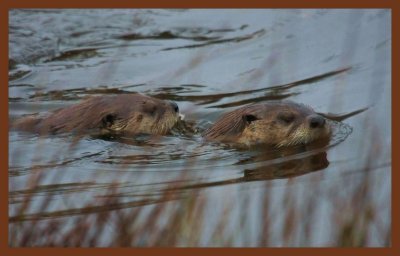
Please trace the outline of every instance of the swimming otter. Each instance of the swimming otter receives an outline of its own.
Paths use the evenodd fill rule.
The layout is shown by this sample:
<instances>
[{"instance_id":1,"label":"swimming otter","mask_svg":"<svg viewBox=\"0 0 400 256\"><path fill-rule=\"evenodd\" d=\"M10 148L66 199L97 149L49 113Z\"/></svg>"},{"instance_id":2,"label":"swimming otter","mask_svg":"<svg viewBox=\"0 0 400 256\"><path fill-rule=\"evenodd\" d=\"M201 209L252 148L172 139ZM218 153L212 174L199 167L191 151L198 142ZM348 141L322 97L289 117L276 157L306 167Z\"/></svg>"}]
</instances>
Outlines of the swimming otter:
<instances>
[{"instance_id":1,"label":"swimming otter","mask_svg":"<svg viewBox=\"0 0 400 256\"><path fill-rule=\"evenodd\" d=\"M276 147L281 147L302 144L306 144L321 139L329 139L331 134L331 130L324 117L315 113L312 108L305 105L288 101L286 102L275 102L254 104L243 107L227 113L220 118L216 123L203 133L205 140L213 140L223 142L244 144L248 146L260 144L270 145Z\"/></svg>"},{"instance_id":2,"label":"swimming otter","mask_svg":"<svg viewBox=\"0 0 400 256\"><path fill-rule=\"evenodd\" d=\"M179 119L179 108L175 102L166 101L138 94L120 94L118 95L112 95L92 97L87 99L80 103L64 108L58 110L44 117L30 116L18 119L10 125L12 129L28 131L43 134L55 134L67 132L80 133L85 133L90 131L99 132L103 134L108 132L122 134L136 134L141 133L163 135L169 132L169 131Z\"/></svg>"}]
</instances>

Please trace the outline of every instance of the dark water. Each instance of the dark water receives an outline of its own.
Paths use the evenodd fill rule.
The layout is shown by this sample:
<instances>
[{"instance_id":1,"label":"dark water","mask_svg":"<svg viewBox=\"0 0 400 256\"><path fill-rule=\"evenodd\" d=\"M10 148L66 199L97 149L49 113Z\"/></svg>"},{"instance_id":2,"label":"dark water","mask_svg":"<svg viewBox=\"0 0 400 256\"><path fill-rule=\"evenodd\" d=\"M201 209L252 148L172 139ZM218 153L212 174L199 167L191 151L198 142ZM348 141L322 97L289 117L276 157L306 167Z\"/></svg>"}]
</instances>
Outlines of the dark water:
<instances>
[{"instance_id":1,"label":"dark water","mask_svg":"<svg viewBox=\"0 0 400 256\"><path fill-rule=\"evenodd\" d=\"M210 125L222 113L253 102L287 99L307 104L334 121L335 135L328 147L318 149L271 152L239 149L215 143L203 143L198 133L176 131L171 135L156 139L147 137L110 139L88 137L78 138L68 135L42 137L13 131L9 132L9 230L11 246L75 245L62 235L80 225L82 218L89 223L90 232L96 233L96 243L83 241L80 246L295 246L390 246L391 215L391 12L387 10L244 10L97 10L11 10L9 14L9 113L11 118L26 114L49 111L72 104L89 95L137 92L177 102L187 121L201 131ZM90 216L110 213L107 223L90 222ZM51 225L57 226L52 244L45 237ZM119 236L131 238L127 244L112 243ZM119 225L123 215L130 225ZM120 231L119 226L129 226L124 232Z\"/></svg>"}]
</instances>

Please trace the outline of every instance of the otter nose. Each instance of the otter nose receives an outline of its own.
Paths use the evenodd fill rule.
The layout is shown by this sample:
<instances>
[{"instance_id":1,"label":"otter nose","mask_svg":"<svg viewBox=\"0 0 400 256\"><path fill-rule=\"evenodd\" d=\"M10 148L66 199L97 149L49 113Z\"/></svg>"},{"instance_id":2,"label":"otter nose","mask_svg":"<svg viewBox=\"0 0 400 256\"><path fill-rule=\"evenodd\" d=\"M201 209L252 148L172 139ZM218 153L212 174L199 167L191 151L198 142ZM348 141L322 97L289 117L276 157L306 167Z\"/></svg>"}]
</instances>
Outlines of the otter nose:
<instances>
[{"instance_id":1,"label":"otter nose","mask_svg":"<svg viewBox=\"0 0 400 256\"><path fill-rule=\"evenodd\" d=\"M317 115L312 116L309 120L309 123L311 128L318 128L324 126L325 122L325 118L322 118L324 117Z\"/></svg>"},{"instance_id":2,"label":"otter nose","mask_svg":"<svg viewBox=\"0 0 400 256\"><path fill-rule=\"evenodd\" d=\"M175 102L171 101L170 103L175 112L178 113L179 112L179 108L177 104Z\"/></svg>"}]
</instances>

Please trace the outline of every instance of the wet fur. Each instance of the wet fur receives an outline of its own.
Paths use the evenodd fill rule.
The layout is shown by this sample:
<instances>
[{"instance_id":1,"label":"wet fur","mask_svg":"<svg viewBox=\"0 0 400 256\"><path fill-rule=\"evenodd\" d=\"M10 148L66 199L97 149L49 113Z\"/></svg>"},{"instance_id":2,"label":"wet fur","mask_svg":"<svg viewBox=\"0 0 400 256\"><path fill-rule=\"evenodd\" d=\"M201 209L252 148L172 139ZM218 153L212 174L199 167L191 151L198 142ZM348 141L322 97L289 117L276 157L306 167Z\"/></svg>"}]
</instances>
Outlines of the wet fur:
<instances>
[{"instance_id":1,"label":"wet fur","mask_svg":"<svg viewBox=\"0 0 400 256\"><path fill-rule=\"evenodd\" d=\"M15 120L10 128L14 129L33 132L41 134L55 134L67 132L82 133L93 131L102 132L114 132L134 134L138 133L161 134L166 134L178 120L178 115L169 102L138 94L123 94L119 95L112 95L93 97L87 99L80 103L61 109L55 111L49 115L44 117L40 117L32 115Z\"/></svg>"},{"instance_id":2,"label":"wet fur","mask_svg":"<svg viewBox=\"0 0 400 256\"><path fill-rule=\"evenodd\" d=\"M318 116L309 106L288 101L284 102L273 102L248 105L225 114L215 122L216 123L203 133L203 137L207 140L211 140L223 142L244 144L248 146L258 144L264 144L279 147L296 145L301 144L307 144L321 138L330 136L330 129L328 125L317 129L310 128L309 123L310 116ZM294 120L287 125L277 117L283 114L294 115Z\"/></svg>"}]
</instances>

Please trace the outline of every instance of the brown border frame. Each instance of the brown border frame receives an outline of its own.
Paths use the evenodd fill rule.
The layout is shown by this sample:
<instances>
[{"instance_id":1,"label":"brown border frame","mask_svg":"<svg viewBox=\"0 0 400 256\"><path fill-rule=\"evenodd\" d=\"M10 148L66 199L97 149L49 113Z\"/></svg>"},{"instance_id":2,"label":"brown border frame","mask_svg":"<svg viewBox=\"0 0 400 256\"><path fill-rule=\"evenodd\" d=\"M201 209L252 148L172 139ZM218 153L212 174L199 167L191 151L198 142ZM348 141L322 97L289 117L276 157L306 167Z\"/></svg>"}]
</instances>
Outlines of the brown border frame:
<instances>
[{"instance_id":1,"label":"brown border frame","mask_svg":"<svg viewBox=\"0 0 400 256\"><path fill-rule=\"evenodd\" d=\"M0 123L0 143L3 150L1 155L0 202L1 211L0 218L0 251L2 255L26 255L30 254L51 255L68 255L72 254L79 255L108 255L113 252L119 255L131 255L135 253L151 255L159 255L163 253L178 255L189 255L218 254L241 255L254 254L263 255L267 253L271 255L288 255L292 254L309 255L399 255L400 251L399 240L400 236L399 229L399 187L394 185L394 181L398 179L398 161L393 161L392 174L392 248L303 248L299 249L279 248L147 248L95 248L91 249L77 248L66 249L56 248L8 248L8 176L6 170L8 170L8 118ZM338 0L330 2L321 0L289 0L272 2L250 1L240 2L222 1L218 2L210 0L206 1L182 1L172 0L166 1L158 0L150 2L142 0L131 1L125 0L115 0L111 1L101 0L91 3L80 0L59 1L43 0L2 0L0 4L1 35L0 39L1 59L0 63L1 77L1 98L0 103L2 116L8 116L8 62L5 56L8 56L8 10L15 8L189 8L315 8L388 8L392 10L392 45L399 45L398 36L395 32L400 22L398 13L399 9L396 5L395 0ZM399 109L399 101L395 101L399 91L398 86L392 86L392 109ZM392 70L399 65L399 49L392 47ZM400 127L392 112L392 131L398 131ZM399 72L392 72L392 84L399 84ZM392 143L392 156L399 152L398 143ZM398 135L392 132L392 142L398 142Z\"/></svg>"}]
</instances>

